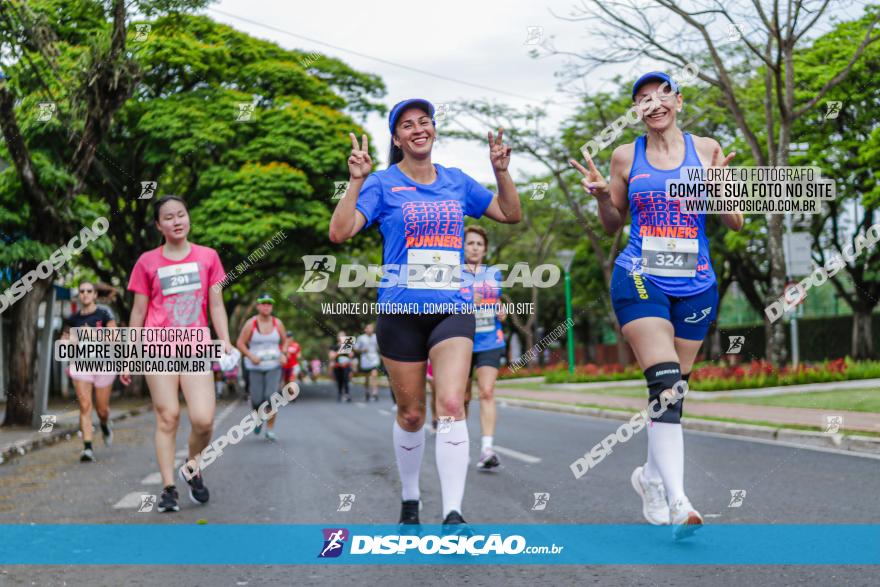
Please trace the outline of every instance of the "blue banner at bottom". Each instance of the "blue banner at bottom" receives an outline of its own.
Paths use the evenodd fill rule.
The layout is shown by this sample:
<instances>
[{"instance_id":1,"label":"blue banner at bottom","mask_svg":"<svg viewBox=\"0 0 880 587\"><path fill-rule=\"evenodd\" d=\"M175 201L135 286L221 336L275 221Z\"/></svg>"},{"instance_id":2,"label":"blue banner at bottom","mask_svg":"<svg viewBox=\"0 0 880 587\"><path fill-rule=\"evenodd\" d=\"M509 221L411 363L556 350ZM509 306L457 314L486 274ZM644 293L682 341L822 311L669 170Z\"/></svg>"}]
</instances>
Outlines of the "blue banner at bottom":
<instances>
[{"instance_id":1,"label":"blue banner at bottom","mask_svg":"<svg viewBox=\"0 0 880 587\"><path fill-rule=\"evenodd\" d=\"M393 525L129 525L0 525L0 565L158 565L427 564L449 564L732 565L880 565L880 525L708 525L687 540L673 540L672 528L642 525L472 525L469 534L449 535L438 525L423 525L416 531Z\"/></svg>"}]
</instances>

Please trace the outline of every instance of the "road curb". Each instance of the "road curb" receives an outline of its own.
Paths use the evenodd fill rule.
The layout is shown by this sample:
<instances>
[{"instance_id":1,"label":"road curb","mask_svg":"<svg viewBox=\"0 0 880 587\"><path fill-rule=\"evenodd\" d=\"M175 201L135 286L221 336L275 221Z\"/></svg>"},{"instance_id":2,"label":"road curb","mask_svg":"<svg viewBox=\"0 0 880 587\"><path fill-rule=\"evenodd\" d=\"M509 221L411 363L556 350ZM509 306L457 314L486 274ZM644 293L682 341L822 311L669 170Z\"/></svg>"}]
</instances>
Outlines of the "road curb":
<instances>
[{"instance_id":1,"label":"road curb","mask_svg":"<svg viewBox=\"0 0 880 587\"><path fill-rule=\"evenodd\" d=\"M79 423L75 423L54 428L51 433L33 435L26 439L17 441L0 446L0 465L7 463L16 457L21 456L40 448L52 445L61 441L66 440L79 431ZM124 411L112 413L109 421L113 422L136 416L152 410L152 404L148 403L142 406Z\"/></svg>"},{"instance_id":2,"label":"road curb","mask_svg":"<svg viewBox=\"0 0 880 587\"><path fill-rule=\"evenodd\" d=\"M686 417L681 420L685 429L750 437L811 447L826 448L876 455L880 455L880 438L856 435L833 434L810 431L717 421ZM622 411L561 404L547 402L518 399L499 396L498 400L513 406L582 415L625 421L629 420L635 412Z\"/></svg>"}]
</instances>

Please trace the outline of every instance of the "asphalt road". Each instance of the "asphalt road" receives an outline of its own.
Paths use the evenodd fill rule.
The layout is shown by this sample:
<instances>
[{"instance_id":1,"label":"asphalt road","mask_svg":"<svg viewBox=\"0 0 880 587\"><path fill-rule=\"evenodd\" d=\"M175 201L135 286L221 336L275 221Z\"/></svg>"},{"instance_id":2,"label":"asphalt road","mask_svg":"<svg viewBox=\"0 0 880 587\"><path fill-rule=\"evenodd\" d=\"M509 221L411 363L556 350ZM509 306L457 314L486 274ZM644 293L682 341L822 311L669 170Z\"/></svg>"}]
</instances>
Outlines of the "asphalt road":
<instances>
[{"instance_id":1,"label":"asphalt road","mask_svg":"<svg viewBox=\"0 0 880 587\"><path fill-rule=\"evenodd\" d=\"M355 403L338 405L329 385L305 385L298 401L280 410L276 444L251 436L225 451L204 473L212 497L208 506L195 506L183 494L178 514L139 513L140 495L161 492L152 443L154 417L150 414L119 422L113 447L96 442L97 464L80 464L78 439L50 446L0 466L0 523L192 524L201 519L210 524L384 524L396 522L399 511L399 485L389 437L394 415L386 389L379 403L364 404L360 386L354 386ZM74 566L10 566L0 569L0 585L354 585L364 584L543 585L601 584L614 585L711 585L876 584L876 567L836 566L551 566L213 566L151 567L78 565ZM619 425L616 421L502 406L496 439L503 465L494 472L470 471L462 514L471 522L513 524L642 524L640 502L628 483L631 470L645 460L645 433L622 445L584 477L576 481L568 465ZM686 433L686 489L708 524L880 524L880 463L877 459L786 447L700 433ZM424 523L439 523L441 502L430 433L421 478ZM219 406L215 437L237 422L249 411L244 402ZM470 419L472 462L479 457L479 422L476 401ZM189 423L183 415L177 442L183 458ZM729 508L732 488L747 491L741 507ZM546 510L534 511L534 493L550 493ZM351 511L338 511L341 494L355 494Z\"/></svg>"}]
</instances>

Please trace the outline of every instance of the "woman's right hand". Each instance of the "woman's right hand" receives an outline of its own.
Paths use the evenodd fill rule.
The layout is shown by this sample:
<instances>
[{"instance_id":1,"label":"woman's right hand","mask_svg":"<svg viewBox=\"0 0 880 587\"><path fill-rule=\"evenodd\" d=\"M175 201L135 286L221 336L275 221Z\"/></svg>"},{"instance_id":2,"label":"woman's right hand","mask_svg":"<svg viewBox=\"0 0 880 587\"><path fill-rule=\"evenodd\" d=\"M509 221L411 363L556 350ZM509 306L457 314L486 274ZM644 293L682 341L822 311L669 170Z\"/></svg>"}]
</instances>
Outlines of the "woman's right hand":
<instances>
[{"instance_id":1,"label":"woman's right hand","mask_svg":"<svg viewBox=\"0 0 880 587\"><path fill-rule=\"evenodd\" d=\"M596 168L589 154L584 151L584 157L589 169L585 168L573 159L569 160L570 164L578 170L583 176L581 183L584 190L594 196L599 200L605 200L611 197L610 190L607 182L600 172Z\"/></svg>"},{"instance_id":2,"label":"woman's right hand","mask_svg":"<svg viewBox=\"0 0 880 587\"><path fill-rule=\"evenodd\" d=\"M357 138L354 133L350 133L352 145L352 150L348 162L350 177L353 180L366 178L372 171L372 162L368 148L368 138L366 134L362 135L362 146L358 144Z\"/></svg>"},{"instance_id":3,"label":"woman's right hand","mask_svg":"<svg viewBox=\"0 0 880 587\"><path fill-rule=\"evenodd\" d=\"M261 361L260 358L254 355L251 355L250 358L251 361L254 366L255 366L259 365Z\"/></svg>"}]
</instances>

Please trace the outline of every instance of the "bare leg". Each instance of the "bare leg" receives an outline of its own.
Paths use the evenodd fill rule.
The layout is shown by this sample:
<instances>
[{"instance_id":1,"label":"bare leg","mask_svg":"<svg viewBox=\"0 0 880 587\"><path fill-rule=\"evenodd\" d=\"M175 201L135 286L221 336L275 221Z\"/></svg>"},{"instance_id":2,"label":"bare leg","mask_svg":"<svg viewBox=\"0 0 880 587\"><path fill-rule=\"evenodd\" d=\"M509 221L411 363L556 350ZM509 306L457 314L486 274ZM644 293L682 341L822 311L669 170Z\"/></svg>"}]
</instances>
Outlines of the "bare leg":
<instances>
[{"instance_id":1,"label":"bare leg","mask_svg":"<svg viewBox=\"0 0 880 587\"><path fill-rule=\"evenodd\" d=\"M212 389L212 378L210 373L190 373L180 375L180 385L187 404L187 411L191 426L191 431L188 444L189 454L189 459L193 459L210 443L213 430L213 423L216 405L216 399Z\"/></svg>"},{"instance_id":2,"label":"bare leg","mask_svg":"<svg viewBox=\"0 0 880 587\"><path fill-rule=\"evenodd\" d=\"M497 416L494 393L496 380L498 373L498 369L488 366L482 366L477 369L477 380L479 392L480 404L480 419L482 436L494 436Z\"/></svg>"},{"instance_id":3,"label":"bare leg","mask_svg":"<svg viewBox=\"0 0 880 587\"><path fill-rule=\"evenodd\" d=\"M80 427L84 442L91 442L93 438L92 435L92 421L91 417L92 405L92 383L85 381L73 379L73 382L80 410Z\"/></svg>"},{"instance_id":4,"label":"bare leg","mask_svg":"<svg viewBox=\"0 0 880 587\"><path fill-rule=\"evenodd\" d=\"M174 475L173 471L176 445L176 434L179 422L180 408L178 397L178 389L180 382L180 374L149 374L145 376L150 392L156 418L155 442L157 461L162 479L163 487L174 485Z\"/></svg>"}]
</instances>

